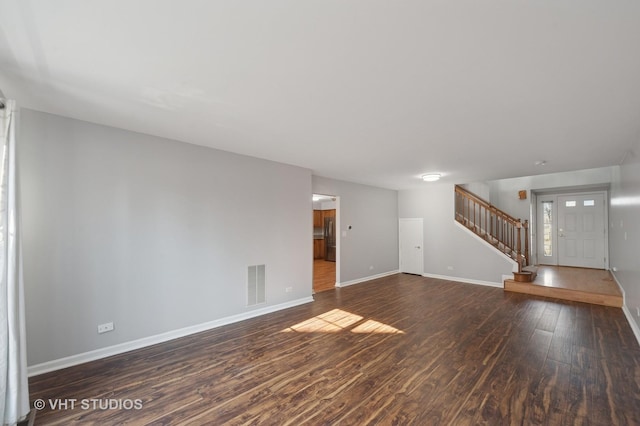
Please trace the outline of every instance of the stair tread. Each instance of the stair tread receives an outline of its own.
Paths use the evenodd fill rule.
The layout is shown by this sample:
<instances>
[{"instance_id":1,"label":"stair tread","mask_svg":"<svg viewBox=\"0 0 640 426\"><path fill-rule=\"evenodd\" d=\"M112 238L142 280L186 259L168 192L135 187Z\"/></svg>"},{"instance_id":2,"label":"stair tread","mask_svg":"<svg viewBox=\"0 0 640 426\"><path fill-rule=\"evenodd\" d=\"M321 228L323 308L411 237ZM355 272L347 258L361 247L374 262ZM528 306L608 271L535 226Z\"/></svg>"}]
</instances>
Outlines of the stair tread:
<instances>
[{"instance_id":1,"label":"stair tread","mask_svg":"<svg viewBox=\"0 0 640 426\"><path fill-rule=\"evenodd\" d=\"M512 275L514 275L514 280L518 282L522 282L529 283L533 282L536 276L536 274L528 271L524 271L520 272L516 272Z\"/></svg>"}]
</instances>

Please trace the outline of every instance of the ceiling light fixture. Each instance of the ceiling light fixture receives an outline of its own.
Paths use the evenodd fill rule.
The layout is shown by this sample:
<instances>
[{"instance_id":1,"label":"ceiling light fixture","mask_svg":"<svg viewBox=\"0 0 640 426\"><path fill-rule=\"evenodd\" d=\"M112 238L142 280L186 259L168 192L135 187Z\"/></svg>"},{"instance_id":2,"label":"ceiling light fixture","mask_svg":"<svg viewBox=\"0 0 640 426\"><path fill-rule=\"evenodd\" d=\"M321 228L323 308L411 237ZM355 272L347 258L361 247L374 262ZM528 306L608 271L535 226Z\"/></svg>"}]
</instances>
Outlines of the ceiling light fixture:
<instances>
[{"instance_id":1,"label":"ceiling light fixture","mask_svg":"<svg viewBox=\"0 0 640 426\"><path fill-rule=\"evenodd\" d=\"M547 163L547 161L545 160L539 160L534 163L537 166L545 166Z\"/></svg>"},{"instance_id":2,"label":"ceiling light fixture","mask_svg":"<svg viewBox=\"0 0 640 426\"><path fill-rule=\"evenodd\" d=\"M432 174L428 174L422 175L422 177L423 181L428 182L433 182L437 181L441 178L441 174L434 173Z\"/></svg>"}]
</instances>

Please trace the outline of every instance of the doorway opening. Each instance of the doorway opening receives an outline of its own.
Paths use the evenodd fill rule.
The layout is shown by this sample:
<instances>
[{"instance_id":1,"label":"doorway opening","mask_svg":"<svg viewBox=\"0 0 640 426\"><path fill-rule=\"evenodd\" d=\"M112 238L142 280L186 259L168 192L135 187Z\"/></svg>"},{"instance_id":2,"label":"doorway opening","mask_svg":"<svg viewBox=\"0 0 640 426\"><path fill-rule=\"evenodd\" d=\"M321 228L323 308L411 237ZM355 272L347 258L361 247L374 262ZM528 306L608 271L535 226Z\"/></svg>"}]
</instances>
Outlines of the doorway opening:
<instances>
[{"instance_id":1,"label":"doorway opening","mask_svg":"<svg viewBox=\"0 0 640 426\"><path fill-rule=\"evenodd\" d=\"M339 246L339 197L334 195L318 194L313 194L313 292L316 293L323 291L334 289L339 280L340 251Z\"/></svg>"},{"instance_id":2,"label":"doorway opening","mask_svg":"<svg viewBox=\"0 0 640 426\"><path fill-rule=\"evenodd\" d=\"M537 194L536 218L537 222L537 264L544 265L566 266L599 269L608 269L608 224L607 191L592 191L594 192L571 193Z\"/></svg>"}]
</instances>

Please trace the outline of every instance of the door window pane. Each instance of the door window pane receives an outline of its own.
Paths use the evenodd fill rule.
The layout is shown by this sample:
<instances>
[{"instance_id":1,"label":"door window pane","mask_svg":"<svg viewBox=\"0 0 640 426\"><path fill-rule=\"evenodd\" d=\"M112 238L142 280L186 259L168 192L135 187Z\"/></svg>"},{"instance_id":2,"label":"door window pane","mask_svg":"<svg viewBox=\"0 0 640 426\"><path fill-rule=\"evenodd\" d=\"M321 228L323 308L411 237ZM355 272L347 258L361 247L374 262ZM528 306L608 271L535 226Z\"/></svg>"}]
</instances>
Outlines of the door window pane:
<instances>
[{"instance_id":1,"label":"door window pane","mask_svg":"<svg viewBox=\"0 0 640 426\"><path fill-rule=\"evenodd\" d=\"M588 206L595 206L595 200L584 200L583 202L583 206L587 207Z\"/></svg>"},{"instance_id":2,"label":"door window pane","mask_svg":"<svg viewBox=\"0 0 640 426\"><path fill-rule=\"evenodd\" d=\"M574 200L570 200L572 201L566 201L565 204L566 207L576 207L576 201Z\"/></svg>"},{"instance_id":3,"label":"door window pane","mask_svg":"<svg viewBox=\"0 0 640 426\"><path fill-rule=\"evenodd\" d=\"M543 253L544 257L553 255L552 248L552 235L553 213L553 202L543 202Z\"/></svg>"}]
</instances>

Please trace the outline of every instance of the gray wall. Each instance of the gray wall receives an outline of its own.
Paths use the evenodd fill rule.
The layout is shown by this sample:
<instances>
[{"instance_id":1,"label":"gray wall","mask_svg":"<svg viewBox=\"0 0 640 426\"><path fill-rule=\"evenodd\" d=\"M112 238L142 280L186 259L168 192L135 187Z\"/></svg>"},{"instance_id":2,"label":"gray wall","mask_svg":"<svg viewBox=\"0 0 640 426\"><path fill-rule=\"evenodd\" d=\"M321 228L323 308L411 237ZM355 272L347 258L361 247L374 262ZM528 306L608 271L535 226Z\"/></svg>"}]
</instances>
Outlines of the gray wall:
<instances>
[{"instance_id":1,"label":"gray wall","mask_svg":"<svg viewBox=\"0 0 640 426\"><path fill-rule=\"evenodd\" d=\"M625 293L625 303L637 327L640 328L640 317L637 310L640 306L640 146L636 145L634 151L628 155L624 164L616 168L612 185L610 216L609 244L610 248L610 266L617 269L614 274L624 289Z\"/></svg>"},{"instance_id":2,"label":"gray wall","mask_svg":"<svg viewBox=\"0 0 640 426\"><path fill-rule=\"evenodd\" d=\"M461 184L460 186L468 191L485 200L486 201L490 202L490 185L486 182L472 182L474 183Z\"/></svg>"},{"instance_id":3,"label":"gray wall","mask_svg":"<svg viewBox=\"0 0 640 426\"><path fill-rule=\"evenodd\" d=\"M445 183L428 183L423 189L405 190L399 192L399 218L423 218L424 238L424 273L497 283L502 283L502 274L512 274L513 264L507 257L484 242L477 239L468 231L456 225L454 218L454 185Z\"/></svg>"},{"instance_id":4,"label":"gray wall","mask_svg":"<svg viewBox=\"0 0 640 426\"><path fill-rule=\"evenodd\" d=\"M32 365L246 312L266 305L246 307L247 265L267 264L267 306L310 297L312 286L312 247L309 235L312 225L311 174L309 170L23 109L21 115L19 164L22 187L24 265L26 304L28 363ZM100 335L95 331L98 324L114 320L116 331Z\"/></svg>"},{"instance_id":5,"label":"gray wall","mask_svg":"<svg viewBox=\"0 0 640 426\"><path fill-rule=\"evenodd\" d=\"M398 191L351 183L317 176L312 176L313 193L339 196L339 223L341 227L339 234L341 251L340 266L340 282L343 283L364 278L375 275L398 270ZM346 232L346 236L342 238L342 232Z\"/></svg>"}]
</instances>

